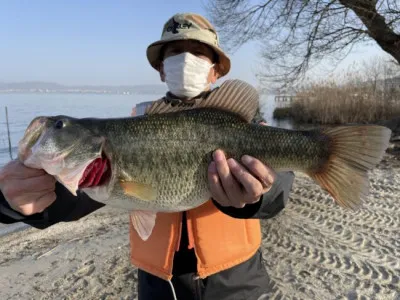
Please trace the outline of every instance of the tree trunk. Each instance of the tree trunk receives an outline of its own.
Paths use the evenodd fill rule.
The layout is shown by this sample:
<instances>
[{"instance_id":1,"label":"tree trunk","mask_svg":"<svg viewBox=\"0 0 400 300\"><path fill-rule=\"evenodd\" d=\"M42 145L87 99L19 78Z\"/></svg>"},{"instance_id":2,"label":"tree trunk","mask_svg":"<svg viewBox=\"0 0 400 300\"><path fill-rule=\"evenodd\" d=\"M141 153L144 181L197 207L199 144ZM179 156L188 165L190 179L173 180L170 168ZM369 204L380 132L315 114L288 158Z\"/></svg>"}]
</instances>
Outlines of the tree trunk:
<instances>
[{"instance_id":1,"label":"tree trunk","mask_svg":"<svg viewBox=\"0 0 400 300\"><path fill-rule=\"evenodd\" d=\"M377 12L376 7L376 1L356 0L338 0L342 5L352 10L361 20L368 30L368 35L375 40L382 49L394 57L400 65L400 35L395 33L386 23L384 17Z\"/></svg>"}]
</instances>

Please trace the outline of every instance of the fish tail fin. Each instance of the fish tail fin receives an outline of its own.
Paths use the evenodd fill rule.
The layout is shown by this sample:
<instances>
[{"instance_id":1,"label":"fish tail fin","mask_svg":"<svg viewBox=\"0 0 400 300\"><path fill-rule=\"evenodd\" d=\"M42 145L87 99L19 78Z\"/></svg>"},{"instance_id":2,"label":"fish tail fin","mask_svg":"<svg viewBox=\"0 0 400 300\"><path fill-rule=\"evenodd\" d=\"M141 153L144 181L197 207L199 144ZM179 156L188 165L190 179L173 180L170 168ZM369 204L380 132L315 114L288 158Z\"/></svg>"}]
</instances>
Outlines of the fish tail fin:
<instances>
[{"instance_id":1,"label":"fish tail fin","mask_svg":"<svg viewBox=\"0 0 400 300\"><path fill-rule=\"evenodd\" d=\"M369 186L368 171L375 167L381 160L389 144L389 140L391 135L391 130L383 126L369 125L359 126L342 126L334 128L321 130L323 134L329 137L331 151L327 162L316 172L308 172L308 175L316 181L321 186L328 191L339 205L346 208L357 209L366 198L369 192Z\"/></svg>"}]
</instances>

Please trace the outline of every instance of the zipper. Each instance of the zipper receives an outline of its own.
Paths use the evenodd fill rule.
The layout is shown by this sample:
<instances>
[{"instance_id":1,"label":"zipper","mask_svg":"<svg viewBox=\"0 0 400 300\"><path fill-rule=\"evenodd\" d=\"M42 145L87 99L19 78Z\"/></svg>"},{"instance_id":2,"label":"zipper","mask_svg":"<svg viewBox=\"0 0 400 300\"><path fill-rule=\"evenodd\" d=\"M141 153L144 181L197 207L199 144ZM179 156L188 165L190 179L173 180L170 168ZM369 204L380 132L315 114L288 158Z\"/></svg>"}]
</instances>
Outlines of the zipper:
<instances>
[{"instance_id":1,"label":"zipper","mask_svg":"<svg viewBox=\"0 0 400 300\"><path fill-rule=\"evenodd\" d=\"M202 280L198 274L194 274L192 278L194 282L194 288L195 296L195 300L202 300Z\"/></svg>"}]
</instances>

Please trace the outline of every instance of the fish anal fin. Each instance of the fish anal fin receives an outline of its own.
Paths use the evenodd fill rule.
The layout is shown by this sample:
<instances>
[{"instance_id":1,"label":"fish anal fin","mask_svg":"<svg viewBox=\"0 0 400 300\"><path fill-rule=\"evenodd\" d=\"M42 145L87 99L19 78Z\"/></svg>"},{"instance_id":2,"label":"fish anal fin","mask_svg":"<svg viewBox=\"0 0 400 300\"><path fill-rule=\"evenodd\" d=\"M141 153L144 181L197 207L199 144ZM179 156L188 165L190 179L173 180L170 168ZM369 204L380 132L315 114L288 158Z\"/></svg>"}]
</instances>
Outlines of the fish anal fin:
<instances>
[{"instance_id":1,"label":"fish anal fin","mask_svg":"<svg viewBox=\"0 0 400 300\"><path fill-rule=\"evenodd\" d=\"M120 181L120 184L125 193L126 194L140 199L144 201L152 201L156 200L157 196L157 191L155 188L148 184L139 183L130 181Z\"/></svg>"},{"instance_id":2,"label":"fish anal fin","mask_svg":"<svg viewBox=\"0 0 400 300\"><path fill-rule=\"evenodd\" d=\"M150 236L152 232L155 225L156 216L156 212L140 210L135 210L130 213L130 216L132 224L134 228L142 240L147 241Z\"/></svg>"},{"instance_id":3,"label":"fish anal fin","mask_svg":"<svg viewBox=\"0 0 400 300\"><path fill-rule=\"evenodd\" d=\"M146 108L146 114L158 114L175 112L185 110L204 108L214 108L229 111L236 114L249 123L254 117L259 107L259 95L256 89L252 85L240 80L227 80L221 84L221 86L215 89L205 98L194 99L194 103L191 105L176 105L174 107L171 103L167 103L163 100L159 100L154 102Z\"/></svg>"}]
</instances>

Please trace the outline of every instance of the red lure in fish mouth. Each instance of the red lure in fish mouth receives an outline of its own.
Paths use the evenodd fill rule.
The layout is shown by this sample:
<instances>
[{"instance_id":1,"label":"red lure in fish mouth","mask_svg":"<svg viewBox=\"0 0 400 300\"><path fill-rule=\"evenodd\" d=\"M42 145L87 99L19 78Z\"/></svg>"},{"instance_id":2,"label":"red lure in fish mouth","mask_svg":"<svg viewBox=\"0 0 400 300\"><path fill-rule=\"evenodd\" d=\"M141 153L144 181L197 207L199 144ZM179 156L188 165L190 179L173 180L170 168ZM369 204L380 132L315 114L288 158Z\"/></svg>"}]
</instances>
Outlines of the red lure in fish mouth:
<instances>
[{"instance_id":1,"label":"red lure in fish mouth","mask_svg":"<svg viewBox=\"0 0 400 300\"><path fill-rule=\"evenodd\" d=\"M102 185L110 178L111 174L111 167L110 162L104 155L101 157L96 159L87 166L79 182L78 189L93 187L97 186Z\"/></svg>"}]
</instances>

